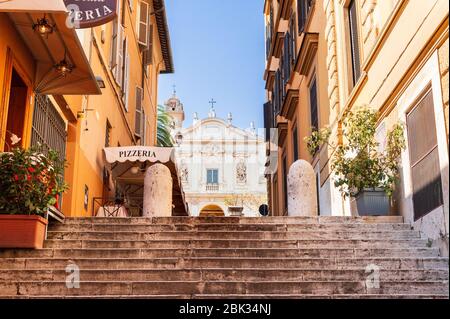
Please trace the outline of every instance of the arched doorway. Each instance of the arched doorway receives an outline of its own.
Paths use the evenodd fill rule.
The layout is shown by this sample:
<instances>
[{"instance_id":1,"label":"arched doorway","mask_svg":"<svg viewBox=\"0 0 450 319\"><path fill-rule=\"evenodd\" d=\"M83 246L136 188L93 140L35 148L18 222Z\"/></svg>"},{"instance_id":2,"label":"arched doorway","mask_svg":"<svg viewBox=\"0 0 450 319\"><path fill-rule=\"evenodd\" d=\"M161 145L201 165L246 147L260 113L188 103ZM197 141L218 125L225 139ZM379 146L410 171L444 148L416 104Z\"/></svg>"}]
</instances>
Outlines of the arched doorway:
<instances>
[{"instance_id":1,"label":"arched doorway","mask_svg":"<svg viewBox=\"0 0 450 319\"><path fill-rule=\"evenodd\" d=\"M204 207L200 212L199 216L202 217L224 217L225 215L225 214L222 208L217 205L212 204Z\"/></svg>"}]
</instances>

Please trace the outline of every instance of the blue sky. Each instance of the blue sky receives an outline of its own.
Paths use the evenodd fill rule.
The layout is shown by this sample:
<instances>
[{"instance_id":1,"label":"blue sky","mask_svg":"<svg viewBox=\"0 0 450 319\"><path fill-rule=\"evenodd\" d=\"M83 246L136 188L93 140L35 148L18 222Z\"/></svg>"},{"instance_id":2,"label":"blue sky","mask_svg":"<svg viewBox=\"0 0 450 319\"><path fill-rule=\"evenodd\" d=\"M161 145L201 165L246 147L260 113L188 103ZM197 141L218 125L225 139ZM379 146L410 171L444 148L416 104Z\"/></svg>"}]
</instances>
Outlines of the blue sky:
<instances>
[{"instance_id":1,"label":"blue sky","mask_svg":"<svg viewBox=\"0 0 450 319\"><path fill-rule=\"evenodd\" d=\"M263 78L264 66L264 35L263 0L165 0L175 68L175 74L160 76L158 101L160 105L172 95L173 85L176 85L177 94L184 104L186 116L185 127L191 125L193 112L198 112L200 118L206 118L210 107L209 101L213 98L218 102L215 106L218 117L226 118L228 112L233 112L233 125L245 128L249 127L250 121L255 121L257 127L263 127L264 82Z\"/></svg>"}]
</instances>

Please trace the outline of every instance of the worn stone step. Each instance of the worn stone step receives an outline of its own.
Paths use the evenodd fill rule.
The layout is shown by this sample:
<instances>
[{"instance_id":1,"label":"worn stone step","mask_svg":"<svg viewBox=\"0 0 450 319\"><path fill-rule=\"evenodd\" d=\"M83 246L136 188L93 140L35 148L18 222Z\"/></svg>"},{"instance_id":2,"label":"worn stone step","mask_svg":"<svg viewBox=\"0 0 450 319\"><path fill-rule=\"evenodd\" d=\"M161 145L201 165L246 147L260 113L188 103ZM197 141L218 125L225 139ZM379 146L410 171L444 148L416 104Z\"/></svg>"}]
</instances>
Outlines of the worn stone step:
<instances>
[{"instance_id":1,"label":"worn stone step","mask_svg":"<svg viewBox=\"0 0 450 319\"><path fill-rule=\"evenodd\" d=\"M394 224L390 223L382 224L344 224L338 223L316 224L225 224L216 224L212 223L208 224L133 224L103 223L70 224L58 224L51 225L49 230L54 231L107 231L111 232L118 231L157 232L174 231L303 231L307 230L318 231L359 231L363 232L372 231L384 231L411 230L410 226L406 224Z\"/></svg>"},{"instance_id":2,"label":"worn stone step","mask_svg":"<svg viewBox=\"0 0 450 319\"><path fill-rule=\"evenodd\" d=\"M65 232L53 231L48 231L48 239L91 239L114 240L146 240L169 239L245 239L249 240L272 239L362 239L420 239L420 233L416 231L398 231L368 232L364 233L357 231L333 231L335 232L321 231L283 232L267 231L268 232L256 231L181 231L155 232L151 233L147 232L123 231L110 232L92 231L69 231Z\"/></svg>"},{"instance_id":3,"label":"worn stone step","mask_svg":"<svg viewBox=\"0 0 450 319\"><path fill-rule=\"evenodd\" d=\"M154 299L158 300L167 299L180 299L185 300L189 299L200 300L223 299L228 300L236 300L240 299L245 300L257 299L261 300L292 299L298 300L301 299L447 299L449 298L447 294L373 294L355 295L347 294L333 295L279 294L249 294L245 295L231 294L226 295L216 294L208 294L180 295L172 294L170 295L133 295L132 299L141 299L145 300ZM75 296L56 296L40 295L36 296L24 295L8 295L0 297L3 299L32 299L36 300L57 299L83 299L97 299L101 300L106 299L130 299L130 295L111 295L85 296L81 295Z\"/></svg>"},{"instance_id":4,"label":"worn stone step","mask_svg":"<svg viewBox=\"0 0 450 319\"><path fill-rule=\"evenodd\" d=\"M296 268L349 269L365 269L370 265L375 265L383 269L448 269L448 258L423 257L421 258L398 258L394 257L374 258L266 258L258 257L254 258L208 257L183 257L179 258L2 258L0 264L0 269L40 269L44 268L53 269L64 269L73 261L78 267L88 269L119 269L123 268L140 269L149 269L194 268L202 269L209 268L259 268L263 267L274 268Z\"/></svg>"},{"instance_id":5,"label":"worn stone step","mask_svg":"<svg viewBox=\"0 0 450 319\"><path fill-rule=\"evenodd\" d=\"M267 224L273 223L278 224L288 224L309 223L313 224L320 223L355 223L360 224L383 223L403 223L403 217L399 216L376 216L352 217L330 216L323 216L319 217L267 217L263 218L243 217L159 217L147 218L143 217L139 218L97 218L93 217L77 218L67 218L64 223L71 224L112 223L129 224L147 224L151 223L156 224L201 224L207 223L242 224L256 224L254 223Z\"/></svg>"},{"instance_id":6,"label":"worn stone step","mask_svg":"<svg viewBox=\"0 0 450 319\"><path fill-rule=\"evenodd\" d=\"M267 269L263 268L257 269L252 268L248 269L218 268L216 269L118 269L114 270L98 269L82 269L80 273L81 280L87 281L178 281L181 279L189 281L269 281L364 281L367 277L367 272L363 269L352 270L336 269L332 270L320 269ZM62 281L66 280L68 274L64 269L54 270L46 269L28 270L14 269L0 269L0 281ZM380 272L380 278L384 281L443 281L448 280L448 270L413 270L409 269L399 270L382 270Z\"/></svg>"},{"instance_id":7,"label":"worn stone step","mask_svg":"<svg viewBox=\"0 0 450 319\"><path fill-rule=\"evenodd\" d=\"M448 281L434 281L408 282L386 281L380 282L380 288L367 288L364 281L334 281L288 282L274 281L246 282L216 281L212 282L204 281L186 281L151 281L129 282L112 281L108 282L93 281L80 281L80 288L67 288L65 281L39 281L3 283L0 295L53 295L57 296L66 295L120 295L124 294L131 295L140 295L195 294L282 294L288 291L293 294L322 295L357 294L426 294L444 294L449 291Z\"/></svg>"},{"instance_id":8,"label":"worn stone step","mask_svg":"<svg viewBox=\"0 0 450 319\"><path fill-rule=\"evenodd\" d=\"M376 249L370 248L366 249L350 248L288 248L284 249L274 248L197 248L192 249L186 248L171 249L167 248L142 248L132 249L122 248L118 249L98 248L66 249L50 248L46 248L41 250L0 250L0 257L17 258L17 257L50 258L63 258L67 257L78 258L148 258L181 257L271 257L278 258L301 257L311 257L315 258L324 257L348 258L369 257L373 256L384 257L439 257L439 250L434 248L404 248L400 249L396 248Z\"/></svg>"},{"instance_id":9,"label":"worn stone step","mask_svg":"<svg viewBox=\"0 0 450 319\"><path fill-rule=\"evenodd\" d=\"M47 248L63 248L67 249L82 248L186 248L276 248L280 249L293 248L381 248L408 248L412 247L423 248L427 247L427 241L423 239L410 239L394 240L376 239L370 240L366 239L362 240L340 240L336 239L326 240L308 240L304 239L296 240L243 240L231 239L227 240L219 239L197 239L191 240L183 239L126 241L120 240L91 240L67 239L63 240L55 239L48 239L44 245Z\"/></svg>"}]
</instances>

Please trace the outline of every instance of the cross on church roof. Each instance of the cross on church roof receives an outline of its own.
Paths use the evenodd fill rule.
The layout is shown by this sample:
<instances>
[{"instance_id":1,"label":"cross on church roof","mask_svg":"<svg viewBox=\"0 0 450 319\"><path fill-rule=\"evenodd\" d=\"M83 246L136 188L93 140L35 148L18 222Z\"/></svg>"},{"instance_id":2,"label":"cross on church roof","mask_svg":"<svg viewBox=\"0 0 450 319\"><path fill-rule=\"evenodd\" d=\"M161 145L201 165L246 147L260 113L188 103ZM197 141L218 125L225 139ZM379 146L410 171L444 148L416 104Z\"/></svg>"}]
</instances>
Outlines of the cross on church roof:
<instances>
[{"instance_id":1,"label":"cross on church roof","mask_svg":"<svg viewBox=\"0 0 450 319\"><path fill-rule=\"evenodd\" d=\"M176 85L171 86L173 87L173 95L176 96Z\"/></svg>"},{"instance_id":2,"label":"cross on church roof","mask_svg":"<svg viewBox=\"0 0 450 319\"><path fill-rule=\"evenodd\" d=\"M208 102L211 104L211 108L214 109L214 104L218 103L212 98L211 101Z\"/></svg>"}]
</instances>

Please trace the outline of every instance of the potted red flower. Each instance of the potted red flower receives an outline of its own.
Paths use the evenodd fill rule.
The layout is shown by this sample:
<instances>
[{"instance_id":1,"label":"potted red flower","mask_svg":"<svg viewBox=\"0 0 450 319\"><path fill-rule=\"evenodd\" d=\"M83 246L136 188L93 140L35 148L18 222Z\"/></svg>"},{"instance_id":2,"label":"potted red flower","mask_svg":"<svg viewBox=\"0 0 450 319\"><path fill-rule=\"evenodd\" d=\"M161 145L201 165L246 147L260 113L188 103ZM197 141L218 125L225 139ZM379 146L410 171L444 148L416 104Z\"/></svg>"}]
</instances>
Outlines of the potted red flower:
<instances>
[{"instance_id":1,"label":"potted red flower","mask_svg":"<svg viewBox=\"0 0 450 319\"><path fill-rule=\"evenodd\" d=\"M64 161L60 160L57 152L40 146L27 149L16 147L9 152L0 153L0 248L33 248L38 249L42 248L45 236L45 229L48 222L44 217L48 207L58 205L58 197L66 188L63 178ZM14 135L11 142L19 141Z\"/></svg>"}]
</instances>

